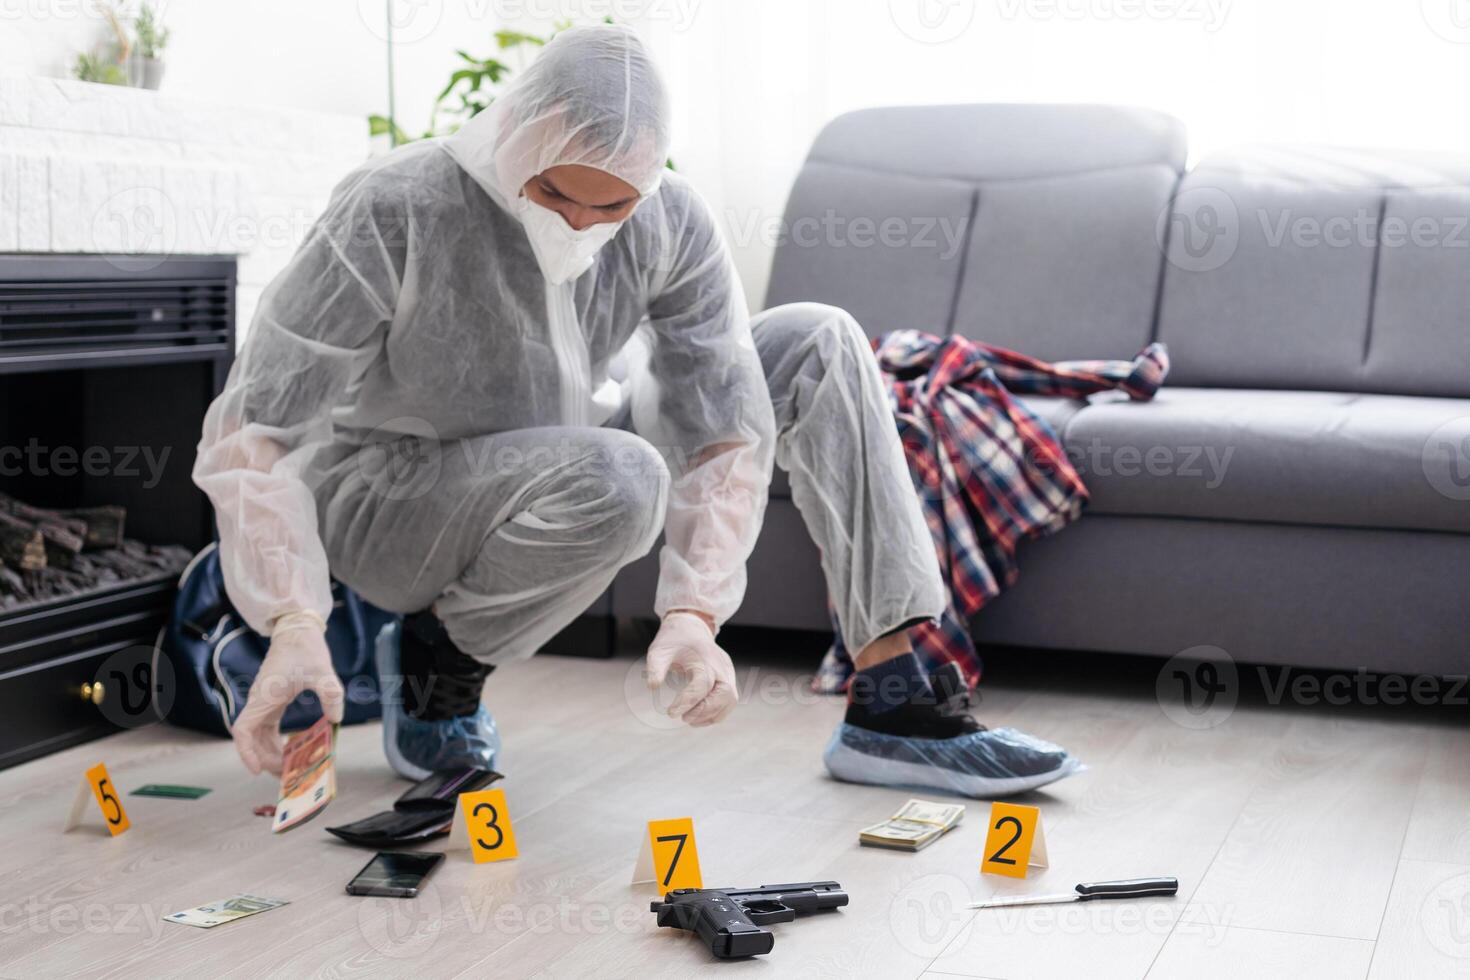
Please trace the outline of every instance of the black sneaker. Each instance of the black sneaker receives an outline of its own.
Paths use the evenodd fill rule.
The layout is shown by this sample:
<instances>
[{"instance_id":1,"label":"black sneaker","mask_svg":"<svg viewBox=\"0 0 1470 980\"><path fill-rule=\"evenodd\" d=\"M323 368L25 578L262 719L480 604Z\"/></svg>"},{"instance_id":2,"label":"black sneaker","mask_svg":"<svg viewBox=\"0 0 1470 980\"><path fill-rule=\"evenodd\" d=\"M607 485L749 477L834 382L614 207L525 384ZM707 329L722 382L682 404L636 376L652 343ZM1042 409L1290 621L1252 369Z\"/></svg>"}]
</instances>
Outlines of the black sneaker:
<instances>
[{"instance_id":1,"label":"black sneaker","mask_svg":"<svg viewBox=\"0 0 1470 980\"><path fill-rule=\"evenodd\" d=\"M1082 769L1081 763L1060 747L1010 728L987 730L969 714L969 690L957 666L949 664L930 675L931 693L913 695L905 704L874 714L860 690L824 752L824 761L834 778L857 783L938 789L983 799L1030 790L1053 782Z\"/></svg>"}]
</instances>

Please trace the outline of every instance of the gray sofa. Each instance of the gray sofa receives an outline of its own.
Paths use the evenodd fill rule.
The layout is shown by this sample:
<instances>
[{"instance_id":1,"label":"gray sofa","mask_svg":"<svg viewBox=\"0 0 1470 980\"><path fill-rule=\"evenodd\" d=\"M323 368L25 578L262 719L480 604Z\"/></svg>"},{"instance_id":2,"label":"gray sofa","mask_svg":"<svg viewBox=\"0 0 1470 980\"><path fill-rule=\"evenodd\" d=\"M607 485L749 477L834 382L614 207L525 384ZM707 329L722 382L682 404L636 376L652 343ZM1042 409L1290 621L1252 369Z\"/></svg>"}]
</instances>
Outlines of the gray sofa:
<instances>
[{"instance_id":1,"label":"gray sofa","mask_svg":"<svg viewBox=\"0 0 1470 980\"><path fill-rule=\"evenodd\" d=\"M1145 405L1107 394L1087 401L1027 398L1054 425L1093 494L1084 518L1054 537L1022 546L1020 583L979 615L972 627L982 643L1169 656L1202 644L1222 648L1240 662L1463 675L1470 659L1470 162L1281 147L1220 155L1187 170L1184 127L1158 112L1055 104L864 109L835 119L819 135L791 193L785 220L794 233L777 248L767 302L818 301L845 307L874 335L899 327L959 333L1047 359L1130 358L1153 338L1168 343L1174 370L1159 397ZM821 630L829 628L817 557L779 473L737 624ZM599 609L620 616L648 616L657 569L652 556L624 570ZM874 242L871 229L895 218L908 238Z\"/></svg>"}]
</instances>

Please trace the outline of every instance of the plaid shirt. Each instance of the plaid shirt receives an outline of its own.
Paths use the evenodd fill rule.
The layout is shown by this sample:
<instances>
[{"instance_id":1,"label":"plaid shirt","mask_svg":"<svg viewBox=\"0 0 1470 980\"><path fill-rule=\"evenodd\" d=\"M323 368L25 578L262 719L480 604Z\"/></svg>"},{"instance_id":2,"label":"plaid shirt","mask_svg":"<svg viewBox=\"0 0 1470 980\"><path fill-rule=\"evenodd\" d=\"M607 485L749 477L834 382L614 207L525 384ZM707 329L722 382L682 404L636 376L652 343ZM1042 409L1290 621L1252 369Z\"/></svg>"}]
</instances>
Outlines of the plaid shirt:
<instances>
[{"instance_id":1,"label":"plaid shirt","mask_svg":"<svg viewBox=\"0 0 1470 980\"><path fill-rule=\"evenodd\" d=\"M874 344L912 476L950 593L942 619L910 630L916 652L929 670L948 662L959 664L972 687L981 679L982 665L968 628L969 619L1016 580L1015 550L1020 540L1052 534L1077 519L1089 494L1049 424L1014 396L1020 394L1051 395L1080 399L1103 390L1120 390L1139 402L1152 399L1170 368L1166 348L1160 342L1149 345L1132 361L1076 361L1049 363L957 336L941 338L907 329L879 337ZM819 691L843 691L852 673L851 658L838 632L813 684Z\"/></svg>"}]
</instances>

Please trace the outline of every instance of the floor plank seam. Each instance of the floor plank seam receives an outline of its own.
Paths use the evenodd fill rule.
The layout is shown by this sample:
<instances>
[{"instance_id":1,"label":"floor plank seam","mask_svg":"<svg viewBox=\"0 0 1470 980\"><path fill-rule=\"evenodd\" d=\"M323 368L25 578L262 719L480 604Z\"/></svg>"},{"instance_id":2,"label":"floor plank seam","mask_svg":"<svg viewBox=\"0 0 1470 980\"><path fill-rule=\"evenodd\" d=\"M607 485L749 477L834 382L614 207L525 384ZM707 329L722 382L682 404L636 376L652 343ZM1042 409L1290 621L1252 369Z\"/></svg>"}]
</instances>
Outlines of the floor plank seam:
<instances>
[{"instance_id":1,"label":"floor plank seam","mask_svg":"<svg viewBox=\"0 0 1470 980\"><path fill-rule=\"evenodd\" d=\"M1246 790L1243 794L1236 814L1222 836L1210 860L1202 871L1198 881L1185 901L1185 910L1207 878L1211 869L1219 857L1249 805L1251 799L1267 774L1266 766L1258 763L1256 777L1251 780ZM1159 958L1173 936L1184 916L1184 911L1181 911L1160 944L1143 975L1145 979L1153 972ZM1273 751L1280 746L1281 737L1279 734L1272 745Z\"/></svg>"},{"instance_id":2,"label":"floor plank seam","mask_svg":"<svg viewBox=\"0 0 1470 980\"><path fill-rule=\"evenodd\" d=\"M1429 752L1427 747L1421 759L1413 800L1410 804L1401 835L1392 877L1384 897L1377 928L1373 942L1373 948L1364 978L1371 976L1374 963L1377 955L1379 942L1401 865L1405 859L1403 853L1424 786L1424 780L1429 764Z\"/></svg>"}]
</instances>

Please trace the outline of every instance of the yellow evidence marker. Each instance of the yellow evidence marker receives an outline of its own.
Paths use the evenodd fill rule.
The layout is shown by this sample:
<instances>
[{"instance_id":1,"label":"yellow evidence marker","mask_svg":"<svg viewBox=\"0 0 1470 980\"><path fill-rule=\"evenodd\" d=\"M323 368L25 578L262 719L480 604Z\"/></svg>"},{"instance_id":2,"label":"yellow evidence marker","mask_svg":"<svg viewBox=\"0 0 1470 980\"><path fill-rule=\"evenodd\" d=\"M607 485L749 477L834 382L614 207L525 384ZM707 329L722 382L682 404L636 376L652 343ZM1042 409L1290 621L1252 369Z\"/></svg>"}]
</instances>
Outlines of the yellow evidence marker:
<instances>
[{"instance_id":1,"label":"yellow evidence marker","mask_svg":"<svg viewBox=\"0 0 1470 980\"><path fill-rule=\"evenodd\" d=\"M109 832L114 837L129 829L130 823L116 790L103 763L100 762L85 772L84 777L76 792L63 832L69 832L81 824L89 797L94 799Z\"/></svg>"},{"instance_id":2,"label":"yellow evidence marker","mask_svg":"<svg viewBox=\"0 0 1470 980\"><path fill-rule=\"evenodd\" d=\"M451 829L451 849L459 849L467 845L475 864L512 859L519 855L504 790L496 788L458 795L459 807L455 823L459 824L462 817L464 825L464 836L460 836L457 827Z\"/></svg>"},{"instance_id":3,"label":"yellow evidence marker","mask_svg":"<svg viewBox=\"0 0 1470 980\"><path fill-rule=\"evenodd\" d=\"M633 875L634 885L654 881L662 893L684 888L703 888L692 818L648 821Z\"/></svg>"},{"instance_id":4,"label":"yellow evidence marker","mask_svg":"<svg viewBox=\"0 0 1470 980\"><path fill-rule=\"evenodd\" d=\"M991 809L980 869L982 874L993 874L1016 878L1026 878L1029 867L1047 867L1047 852L1040 810L1031 806L994 802Z\"/></svg>"}]
</instances>

